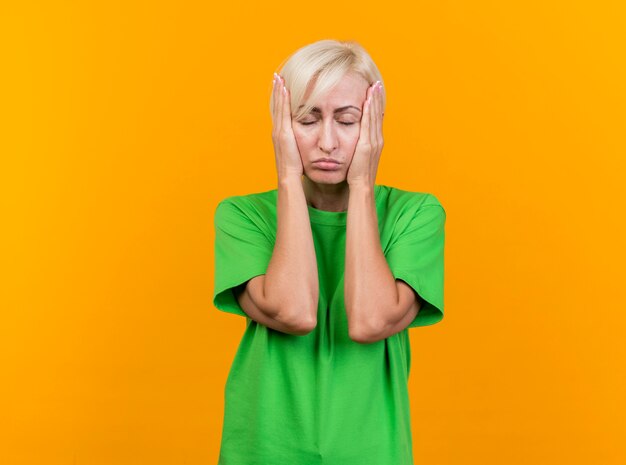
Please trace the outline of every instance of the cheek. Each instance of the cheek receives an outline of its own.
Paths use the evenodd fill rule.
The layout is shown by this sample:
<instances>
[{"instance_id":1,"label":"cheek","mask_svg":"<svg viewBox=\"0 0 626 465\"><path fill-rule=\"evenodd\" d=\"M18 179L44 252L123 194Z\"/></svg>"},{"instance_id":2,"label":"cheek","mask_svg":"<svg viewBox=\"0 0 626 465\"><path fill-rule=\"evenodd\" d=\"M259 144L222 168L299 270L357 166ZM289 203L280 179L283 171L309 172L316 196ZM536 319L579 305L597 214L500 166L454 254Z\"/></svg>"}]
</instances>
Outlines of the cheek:
<instances>
[{"instance_id":1,"label":"cheek","mask_svg":"<svg viewBox=\"0 0 626 465\"><path fill-rule=\"evenodd\" d=\"M316 138L313 132L304 130L296 129L294 126L293 130L295 138L297 143L300 148L305 148L315 143Z\"/></svg>"},{"instance_id":2,"label":"cheek","mask_svg":"<svg viewBox=\"0 0 626 465\"><path fill-rule=\"evenodd\" d=\"M349 147L353 152L358 142L360 133L358 125L355 129L352 125L351 129L344 134L342 139L345 146Z\"/></svg>"}]
</instances>

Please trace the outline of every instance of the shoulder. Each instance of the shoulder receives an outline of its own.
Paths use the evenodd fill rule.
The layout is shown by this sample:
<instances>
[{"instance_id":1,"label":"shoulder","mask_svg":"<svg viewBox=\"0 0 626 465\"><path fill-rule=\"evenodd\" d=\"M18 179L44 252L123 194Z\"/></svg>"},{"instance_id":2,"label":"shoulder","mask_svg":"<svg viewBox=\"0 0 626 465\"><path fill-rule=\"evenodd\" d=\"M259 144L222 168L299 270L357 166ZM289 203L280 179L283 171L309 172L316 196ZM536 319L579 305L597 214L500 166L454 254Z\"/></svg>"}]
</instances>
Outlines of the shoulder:
<instances>
[{"instance_id":1,"label":"shoulder","mask_svg":"<svg viewBox=\"0 0 626 465\"><path fill-rule=\"evenodd\" d=\"M219 201L216 207L216 214L219 212L238 211L245 214L246 213L261 212L265 211L269 213L276 208L277 189L273 189L265 191L253 193L228 196Z\"/></svg>"},{"instance_id":2,"label":"shoulder","mask_svg":"<svg viewBox=\"0 0 626 465\"><path fill-rule=\"evenodd\" d=\"M385 185L380 185L377 192L377 209L382 239L392 241L406 233L412 234L417 230L424 232L429 228L443 229L446 219L446 213L440 201L434 193L419 191L413 191Z\"/></svg>"},{"instance_id":3,"label":"shoulder","mask_svg":"<svg viewBox=\"0 0 626 465\"><path fill-rule=\"evenodd\" d=\"M421 210L433 206L439 208L445 212L444 208L437 196L432 193L419 191L412 191L384 185L380 185L379 190L382 204L386 206L388 210L392 210L399 214L405 214L412 215L416 214Z\"/></svg>"},{"instance_id":4,"label":"shoulder","mask_svg":"<svg viewBox=\"0 0 626 465\"><path fill-rule=\"evenodd\" d=\"M274 240L277 221L276 207L277 189L254 193L228 196L219 201L215 209L214 216L214 223L217 228L235 230L243 230L256 232L260 231L269 239Z\"/></svg>"}]
</instances>

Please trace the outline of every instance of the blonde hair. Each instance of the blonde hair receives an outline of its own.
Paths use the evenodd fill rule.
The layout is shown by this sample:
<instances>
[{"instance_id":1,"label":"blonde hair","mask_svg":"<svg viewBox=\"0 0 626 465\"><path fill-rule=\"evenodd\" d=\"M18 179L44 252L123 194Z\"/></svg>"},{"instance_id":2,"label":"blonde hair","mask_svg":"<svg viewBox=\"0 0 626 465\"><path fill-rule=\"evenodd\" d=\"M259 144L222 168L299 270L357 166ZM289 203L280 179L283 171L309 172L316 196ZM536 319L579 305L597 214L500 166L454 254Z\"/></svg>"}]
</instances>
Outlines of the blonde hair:
<instances>
[{"instance_id":1,"label":"blonde hair","mask_svg":"<svg viewBox=\"0 0 626 465\"><path fill-rule=\"evenodd\" d=\"M371 85L378 80L383 81L381 74L373 60L363 47L354 41L344 41L325 39L307 45L299 49L289 56L281 65L276 72L284 78L285 84L291 95L291 108L292 118L298 120L310 112L314 105L315 99L331 89L348 73L355 73L361 76ZM311 93L304 102L304 96L310 84L312 88ZM386 105L386 89L383 95L383 112ZM273 107L273 92L270 98L270 113Z\"/></svg>"}]
</instances>

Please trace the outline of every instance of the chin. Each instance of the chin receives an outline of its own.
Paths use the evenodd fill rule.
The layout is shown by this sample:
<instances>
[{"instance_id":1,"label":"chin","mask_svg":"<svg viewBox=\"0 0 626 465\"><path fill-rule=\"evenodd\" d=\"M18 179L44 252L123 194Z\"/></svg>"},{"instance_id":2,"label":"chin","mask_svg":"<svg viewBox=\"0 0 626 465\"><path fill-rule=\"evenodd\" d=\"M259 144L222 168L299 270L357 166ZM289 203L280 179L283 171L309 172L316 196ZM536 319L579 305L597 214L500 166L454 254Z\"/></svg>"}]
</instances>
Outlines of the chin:
<instances>
[{"instance_id":1,"label":"chin","mask_svg":"<svg viewBox=\"0 0 626 465\"><path fill-rule=\"evenodd\" d=\"M341 170L331 171L327 171L314 169L310 171L305 171L304 176L314 183L319 184L328 184L332 185L344 183L346 180L346 173Z\"/></svg>"}]
</instances>

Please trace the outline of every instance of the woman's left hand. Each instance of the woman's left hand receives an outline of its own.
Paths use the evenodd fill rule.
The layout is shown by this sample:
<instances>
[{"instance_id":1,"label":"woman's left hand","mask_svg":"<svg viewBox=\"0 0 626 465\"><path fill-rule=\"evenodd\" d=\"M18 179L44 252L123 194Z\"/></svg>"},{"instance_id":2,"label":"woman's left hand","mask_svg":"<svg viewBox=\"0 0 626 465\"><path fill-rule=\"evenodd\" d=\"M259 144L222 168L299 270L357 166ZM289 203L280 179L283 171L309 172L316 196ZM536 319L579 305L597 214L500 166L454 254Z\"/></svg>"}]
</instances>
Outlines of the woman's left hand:
<instances>
[{"instance_id":1,"label":"woman's left hand","mask_svg":"<svg viewBox=\"0 0 626 465\"><path fill-rule=\"evenodd\" d=\"M353 157L347 173L347 181L349 185L363 184L372 187L374 186L381 152L383 147L382 124L383 117L382 98L382 84L378 81L368 88L368 90L361 120L360 133Z\"/></svg>"}]
</instances>

